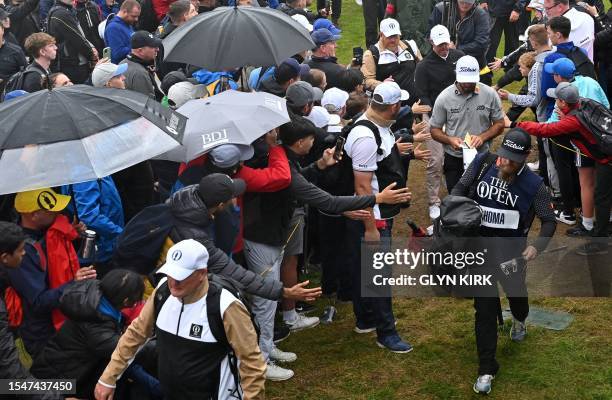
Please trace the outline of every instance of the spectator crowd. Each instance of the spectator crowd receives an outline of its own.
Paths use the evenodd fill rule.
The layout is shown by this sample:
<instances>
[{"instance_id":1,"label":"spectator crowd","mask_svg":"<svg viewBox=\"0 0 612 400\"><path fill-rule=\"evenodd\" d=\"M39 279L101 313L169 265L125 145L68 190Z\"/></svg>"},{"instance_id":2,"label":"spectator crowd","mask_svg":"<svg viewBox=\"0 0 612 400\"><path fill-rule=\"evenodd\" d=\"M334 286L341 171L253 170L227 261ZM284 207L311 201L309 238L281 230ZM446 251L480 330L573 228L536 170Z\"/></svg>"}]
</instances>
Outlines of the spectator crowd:
<instances>
[{"instance_id":1,"label":"spectator crowd","mask_svg":"<svg viewBox=\"0 0 612 400\"><path fill-rule=\"evenodd\" d=\"M481 206L518 216L516 225L484 226L481 235L526 237L535 215L542 220L541 238L552 237L557 223L568 225L566 236L587 239L575 252L588 257L608 254L612 202L611 96L612 92L612 13L598 0L575 3L569 0L455 0L439 2L424 0L362 0L366 49L355 47L350 65L340 64L336 53L342 36L341 1L273 0L74 0L0 0L0 91L3 104L38 91L79 84L137 92L178 111L186 102L231 90L266 92L285 99L290 120L249 145L220 144L204 155L185 163L151 159L97 180L0 196L0 379L75 378L77 399L127 399L264 398L265 381L286 381L295 375L289 365L300 356L279 344L290 334L331 322L337 309L328 306L321 318L310 315L319 296L334 302L352 302L356 334L376 333L372 344L395 353L409 353L413 346L397 332L391 296L365 297L362 293L362 240L385 247L394 234L394 221L418 195L427 198L431 236L446 193L474 198ZM213 71L183 63L165 61L163 41L191 19L221 6L270 7L285 13L309 33L315 47L274 65L254 65L235 70ZM479 369L474 391L488 393L499 366L495 360L495 304L475 298ZM124 238L163 218L167 228L155 247L143 241L155 261L144 275L121 256L133 244ZM518 204L496 203L469 190L474 181L498 178L510 195L522 196ZM512 340L525 340L526 298L513 304ZM299 278L307 265L321 266L321 288ZM425 162L424 185L415 184L407 178L411 162ZM545 238L520 252L529 261L546 247ZM85 257L82 250L88 234L95 236L95 257ZM503 142L492 162L487 162L494 139ZM518 81L522 89L512 94L506 87ZM526 163L532 140L533 135L533 163ZM503 32L503 58L497 56Z\"/></svg>"}]
</instances>

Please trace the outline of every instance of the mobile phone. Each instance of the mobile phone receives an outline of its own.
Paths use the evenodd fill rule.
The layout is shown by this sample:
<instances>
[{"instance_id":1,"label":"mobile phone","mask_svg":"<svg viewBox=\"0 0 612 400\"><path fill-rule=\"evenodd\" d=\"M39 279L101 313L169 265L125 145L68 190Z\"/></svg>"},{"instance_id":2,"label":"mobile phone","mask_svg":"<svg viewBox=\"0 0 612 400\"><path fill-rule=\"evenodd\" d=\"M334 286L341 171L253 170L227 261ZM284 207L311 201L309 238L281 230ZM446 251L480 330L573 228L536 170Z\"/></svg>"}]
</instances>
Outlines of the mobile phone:
<instances>
[{"instance_id":1,"label":"mobile phone","mask_svg":"<svg viewBox=\"0 0 612 400\"><path fill-rule=\"evenodd\" d=\"M353 50L353 58L356 65L362 65L363 61L363 57L364 51L362 47L354 47Z\"/></svg>"},{"instance_id":2,"label":"mobile phone","mask_svg":"<svg viewBox=\"0 0 612 400\"><path fill-rule=\"evenodd\" d=\"M334 159L338 161L342 158L342 155L345 142L346 142L346 138L342 136L338 136L336 140L335 149L333 156Z\"/></svg>"},{"instance_id":3,"label":"mobile phone","mask_svg":"<svg viewBox=\"0 0 612 400\"><path fill-rule=\"evenodd\" d=\"M111 48L109 47L107 47L103 49L103 58L107 58L110 59L111 57Z\"/></svg>"}]
</instances>

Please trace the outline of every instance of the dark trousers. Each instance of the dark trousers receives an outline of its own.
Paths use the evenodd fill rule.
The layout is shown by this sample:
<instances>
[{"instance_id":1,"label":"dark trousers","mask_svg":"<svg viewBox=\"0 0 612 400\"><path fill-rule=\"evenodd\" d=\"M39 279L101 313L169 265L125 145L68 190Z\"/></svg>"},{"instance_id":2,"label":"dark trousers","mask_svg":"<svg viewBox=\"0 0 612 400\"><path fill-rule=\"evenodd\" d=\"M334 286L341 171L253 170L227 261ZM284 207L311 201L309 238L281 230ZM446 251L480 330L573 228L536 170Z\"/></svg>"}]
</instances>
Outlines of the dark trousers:
<instances>
[{"instance_id":1,"label":"dark trousers","mask_svg":"<svg viewBox=\"0 0 612 400\"><path fill-rule=\"evenodd\" d=\"M329 295L336 292L338 300L351 300L352 296L352 281L350 269L346 259L347 255L347 239L346 229L347 219L344 217L331 217L324 214L320 213L318 217L318 229L320 244L320 252L322 271L322 277L321 281L323 295Z\"/></svg>"},{"instance_id":2,"label":"dark trousers","mask_svg":"<svg viewBox=\"0 0 612 400\"><path fill-rule=\"evenodd\" d=\"M347 248L347 259L353 280L352 285L353 296L352 297L353 309L356 319L356 323L358 327L365 328L375 326L378 338L382 338L387 336L396 334L395 321L392 308L392 299L389 293L389 297L361 297L361 290L362 285L361 278L361 258L362 250L361 245L365 230L363 222L351 220L347 220L347 237L349 240L349 245ZM391 222L387 228L380 231L381 237L381 244L384 243L384 239L391 240L392 221L388 220Z\"/></svg>"},{"instance_id":3,"label":"dark trousers","mask_svg":"<svg viewBox=\"0 0 612 400\"><path fill-rule=\"evenodd\" d=\"M332 20L336 21L340 19L342 6L342 1L340 0L331 0ZM320 10L327 7L326 6L327 1L325 0L317 0L317 9Z\"/></svg>"},{"instance_id":4,"label":"dark trousers","mask_svg":"<svg viewBox=\"0 0 612 400\"><path fill-rule=\"evenodd\" d=\"M365 24L365 29L366 49L378 42L378 28L384 16L386 7L386 0L363 0L363 5L362 7Z\"/></svg>"},{"instance_id":5,"label":"dark trousers","mask_svg":"<svg viewBox=\"0 0 612 400\"><path fill-rule=\"evenodd\" d=\"M612 164L603 165L596 162L595 171L596 169L596 177L594 198L595 206L595 218L596 218L593 235L596 237L608 237L608 228L610 216L610 209L612 205Z\"/></svg>"},{"instance_id":6,"label":"dark trousers","mask_svg":"<svg viewBox=\"0 0 612 400\"><path fill-rule=\"evenodd\" d=\"M474 297L475 319L475 326L476 340L479 362L479 375L489 374L494 375L498 372L499 366L495 358L496 352L498 331L497 327L500 304L500 299L497 297ZM527 317L529 310L528 297L511 297L508 298L512 315L519 321L524 322Z\"/></svg>"},{"instance_id":7,"label":"dark trousers","mask_svg":"<svg viewBox=\"0 0 612 400\"><path fill-rule=\"evenodd\" d=\"M576 206L576 201L579 197L580 193L577 170L575 164L575 153L565 148L573 149L569 138L561 136L550 139L551 153L558 176L564 212L573 214Z\"/></svg>"},{"instance_id":8,"label":"dark trousers","mask_svg":"<svg viewBox=\"0 0 612 400\"><path fill-rule=\"evenodd\" d=\"M454 157L445 152L444 157L444 161L443 170L447 187L448 193L450 193L454 187L459 181L464 172L463 163L463 157Z\"/></svg>"},{"instance_id":9,"label":"dark trousers","mask_svg":"<svg viewBox=\"0 0 612 400\"><path fill-rule=\"evenodd\" d=\"M551 187L548 175L547 158L544 148L544 143L542 138L538 137L537 140L538 155L539 169L539 174L543 179L546 186Z\"/></svg>"},{"instance_id":10,"label":"dark trousers","mask_svg":"<svg viewBox=\"0 0 612 400\"><path fill-rule=\"evenodd\" d=\"M518 21L513 23L510 22L507 16L505 17L490 17L491 24L490 37L491 41L486 58L488 62L491 62L496 55L503 31L504 35L505 43L504 55L508 54L519 47L519 43Z\"/></svg>"}]
</instances>

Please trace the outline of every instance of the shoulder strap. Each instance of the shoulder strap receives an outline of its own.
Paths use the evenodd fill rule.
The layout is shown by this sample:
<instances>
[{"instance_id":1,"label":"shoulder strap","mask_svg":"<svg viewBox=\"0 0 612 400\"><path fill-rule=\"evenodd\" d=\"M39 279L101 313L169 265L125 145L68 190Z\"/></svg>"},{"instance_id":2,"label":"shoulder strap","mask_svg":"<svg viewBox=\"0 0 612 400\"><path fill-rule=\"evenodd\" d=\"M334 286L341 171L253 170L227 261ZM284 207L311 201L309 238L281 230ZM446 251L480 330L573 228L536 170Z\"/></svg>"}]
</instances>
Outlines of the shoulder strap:
<instances>
[{"instance_id":1,"label":"shoulder strap","mask_svg":"<svg viewBox=\"0 0 612 400\"><path fill-rule=\"evenodd\" d=\"M362 119L362 120L356 122L351 129L351 130L358 126L364 126L371 130L373 132L377 146L377 152L378 156L383 154L382 148L381 150L382 140L378 127L372 122L366 119Z\"/></svg>"},{"instance_id":2,"label":"shoulder strap","mask_svg":"<svg viewBox=\"0 0 612 400\"><path fill-rule=\"evenodd\" d=\"M417 62L418 62L418 59L411 46L408 40L402 40L407 47L406 50L410 53L413 58L414 61Z\"/></svg>"},{"instance_id":3,"label":"shoulder strap","mask_svg":"<svg viewBox=\"0 0 612 400\"><path fill-rule=\"evenodd\" d=\"M231 347L226 336L220 309L220 300L223 287L209 279L209 287L206 301L207 305L207 318L211 332L218 342L231 350Z\"/></svg>"},{"instance_id":4,"label":"shoulder strap","mask_svg":"<svg viewBox=\"0 0 612 400\"><path fill-rule=\"evenodd\" d=\"M376 65L378 62L380 56L380 52L376 45L371 45L369 48L373 56Z\"/></svg>"},{"instance_id":5,"label":"shoulder strap","mask_svg":"<svg viewBox=\"0 0 612 400\"><path fill-rule=\"evenodd\" d=\"M477 173L469 188L467 197L472 198L476 191L476 187L481 178L496 161L498 157L496 154L488 152L482 159L481 164Z\"/></svg>"},{"instance_id":6,"label":"shoulder strap","mask_svg":"<svg viewBox=\"0 0 612 400\"><path fill-rule=\"evenodd\" d=\"M162 284L160 285L156 292L154 300L154 314L156 320L163 305L170 295L170 291L167 280Z\"/></svg>"}]
</instances>

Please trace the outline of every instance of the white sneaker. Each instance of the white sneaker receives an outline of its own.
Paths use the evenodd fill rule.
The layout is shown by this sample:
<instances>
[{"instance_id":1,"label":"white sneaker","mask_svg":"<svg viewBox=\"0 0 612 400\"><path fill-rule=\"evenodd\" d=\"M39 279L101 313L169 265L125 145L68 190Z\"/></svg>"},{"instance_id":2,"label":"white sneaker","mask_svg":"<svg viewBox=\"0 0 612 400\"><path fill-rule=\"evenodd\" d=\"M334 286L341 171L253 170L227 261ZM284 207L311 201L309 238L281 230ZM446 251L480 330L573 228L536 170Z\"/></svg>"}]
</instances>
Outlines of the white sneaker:
<instances>
[{"instance_id":1,"label":"white sneaker","mask_svg":"<svg viewBox=\"0 0 612 400\"><path fill-rule=\"evenodd\" d=\"M284 320L285 324L289 327L292 332L294 332L314 327L319 325L320 321L319 317L307 317L298 313L298 317L294 322L285 321Z\"/></svg>"},{"instance_id":2,"label":"white sneaker","mask_svg":"<svg viewBox=\"0 0 612 400\"><path fill-rule=\"evenodd\" d=\"M276 347L274 347L270 353L269 356L273 361L282 362L293 362L297 360L297 356L295 353L289 352L285 352L281 350Z\"/></svg>"},{"instance_id":3,"label":"white sneaker","mask_svg":"<svg viewBox=\"0 0 612 400\"><path fill-rule=\"evenodd\" d=\"M427 227L426 230L428 236L433 236L434 232L434 227L435 226L431 225Z\"/></svg>"},{"instance_id":4,"label":"white sneaker","mask_svg":"<svg viewBox=\"0 0 612 400\"><path fill-rule=\"evenodd\" d=\"M531 163L527 163L528 168L532 171L534 172L538 172L539 170L539 161L538 161Z\"/></svg>"},{"instance_id":5,"label":"white sneaker","mask_svg":"<svg viewBox=\"0 0 612 400\"><path fill-rule=\"evenodd\" d=\"M429 206L429 215L432 220L433 220L439 217L440 215L440 208L439 206L434 204L434 205Z\"/></svg>"},{"instance_id":6,"label":"white sneaker","mask_svg":"<svg viewBox=\"0 0 612 400\"><path fill-rule=\"evenodd\" d=\"M294 376L294 371L280 367L273 362L274 361L269 361L267 365L266 373L265 378L272 381L282 381L290 379Z\"/></svg>"},{"instance_id":7,"label":"white sneaker","mask_svg":"<svg viewBox=\"0 0 612 400\"><path fill-rule=\"evenodd\" d=\"M361 7L363 5L363 1L361 0L355 0L356 4Z\"/></svg>"}]
</instances>

